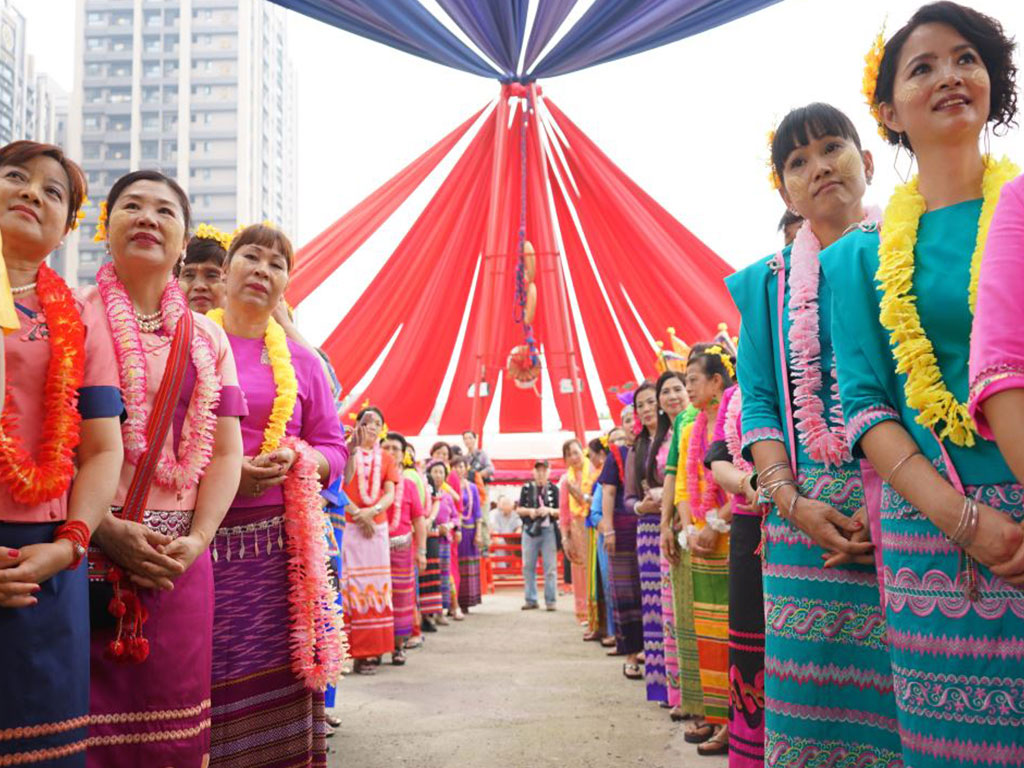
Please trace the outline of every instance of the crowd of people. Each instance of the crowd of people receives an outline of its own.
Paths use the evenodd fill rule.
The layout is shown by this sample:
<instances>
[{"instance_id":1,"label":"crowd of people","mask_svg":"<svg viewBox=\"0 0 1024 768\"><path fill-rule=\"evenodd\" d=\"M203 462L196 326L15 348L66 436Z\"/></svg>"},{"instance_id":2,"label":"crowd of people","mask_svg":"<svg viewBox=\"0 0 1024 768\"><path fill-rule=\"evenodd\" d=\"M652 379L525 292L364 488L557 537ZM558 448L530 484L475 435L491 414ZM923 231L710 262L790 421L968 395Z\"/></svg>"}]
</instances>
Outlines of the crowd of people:
<instances>
[{"instance_id":1,"label":"crowd of people","mask_svg":"<svg viewBox=\"0 0 1024 768\"><path fill-rule=\"evenodd\" d=\"M1024 351L1019 330L1024 272L1024 183L1015 164L988 154L988 133L1014 125L1017 99L1014 45L997 20L953 2L926 4L886 42L880 35L866 61L865 94L884 140L915 160L918 173L897 188L884 212L864 204L875 161L847 115L823 102L790 111L771 135L771 180L786 203L784 248L725 280L742 318L736 347L726 334L699 344L634 390L617 429L587 446L567 442L562 529L574 567L575 607L587 641L602 639L624 658L623 675L645 683L646 697L686 724L685 738L703 755L729 753L730 766L1024 766L1024 490Z\"/></svg>"},{"instance_id":2,"label":"crowd of people","mask_svg":"<svg viewBox=\"0 0 1024 768\"><path fill-rule=\"evenodd\" d=\"M623 658L623 677L643 682L647 700L662 704L702 755L728 754L732 766L1003 766L1024 764L1024 349L1020 332L1024 262L1024 182L1017 167L984 151L989 133L1015 124L1017 101L1014 44L996 20L953 2L928 4L866 57L865 94L884 141L915 159L918 173L895 190L884 213L863 203L875 162L848 116L822 102L790 111L772 134L771 177L786 204L787 246L725 280L742 318L737 343L724 331L663 362L661 376L636 386L616 428L588 442L567 441L560 486L540 461L518 502L502 497L489 521L495 532L522 532L526 611L540 608L536 564L542 562L544 607L556 608L558 539L570 563L574 611L584 638ZM441 441L419 462L406 437L388 429L383 411L366 402L346 430L331 365L301 336L282 300L295 257L288 235L266 222L228 234L193 223L189 198L175 180L153 170L134 171L115 181L103 203L96 233L110 254L91 289L73 292L45 261L81 219L87 184L79 166L55 146L20 140L0 148L0 233L9 288L0 280L6 382L0 433L0 765L176 766L325 765L328 697L350 656L355 674L375 674L386 656L398 668L426 635L463 618L481 600L480 557L492 464L468 431L464 451Z\"/></svg>"}]
</instances>

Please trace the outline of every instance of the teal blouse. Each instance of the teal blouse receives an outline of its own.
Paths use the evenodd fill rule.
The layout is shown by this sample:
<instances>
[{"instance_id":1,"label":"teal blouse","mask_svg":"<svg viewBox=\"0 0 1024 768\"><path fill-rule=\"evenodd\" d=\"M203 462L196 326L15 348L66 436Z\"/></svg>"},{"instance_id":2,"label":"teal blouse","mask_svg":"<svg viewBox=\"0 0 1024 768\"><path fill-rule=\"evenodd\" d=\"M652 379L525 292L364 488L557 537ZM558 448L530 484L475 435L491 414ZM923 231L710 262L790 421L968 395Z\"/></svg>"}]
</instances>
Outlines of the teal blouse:
<instances>
[{"instance_id":1,"label":"teal blouse","mask_svg":"<svg viewBox=\"0 0 1024 768\"><path fill-rule=\"evenodd\" d=\"M750 446L759 441L773 440L785 443L789 455L793 456L785 422L785 405L782 394L785 390L779 352L778 283L777 257L772 255L726 278L725 282L741 315L737 370L737 375L742 394L743 455L751 461ZM821 352L822 384L819 394L828 414L835 403L831 395L833 388L831 322L832 304L829 288L823 276L819 283L819 320ZM791 246L782 251L785 272L782 326L786 358L790 360L789 330L791 325L789 315L789 281ZM798 466L818 465L808 456L798 438L796 458Z\"/></svg>"},{"instance_id":2,"label":"teal blouse","mask_svg":"<svg viewBox=\"0 0 1024 768\"><path fill-rule=\"evenodd\" d=\"M832 286L832 335L835 341L840 391L850 441L857 455L862 455L858 442L869 429L885 420L899 421L929 459L934 460L941 454L933 433L916 423L917 411L907 405L904 392L905 375L896 373L887 330L879 322L881 290L874 277L878 267L879 234L875 231L854 231L824 250L820 258L826 281ZM982 200L974 200L925 213L921 218L916 246L913 290L922 324L931 342L946 386L961 403L968 401L968 364L972 319L967 300L971 257L975 247ZM965 485L1011 482L1013 477L994 443L978 437L974 448L961 448L946 440L945 445Z\"/></svg>"}]
</instances>

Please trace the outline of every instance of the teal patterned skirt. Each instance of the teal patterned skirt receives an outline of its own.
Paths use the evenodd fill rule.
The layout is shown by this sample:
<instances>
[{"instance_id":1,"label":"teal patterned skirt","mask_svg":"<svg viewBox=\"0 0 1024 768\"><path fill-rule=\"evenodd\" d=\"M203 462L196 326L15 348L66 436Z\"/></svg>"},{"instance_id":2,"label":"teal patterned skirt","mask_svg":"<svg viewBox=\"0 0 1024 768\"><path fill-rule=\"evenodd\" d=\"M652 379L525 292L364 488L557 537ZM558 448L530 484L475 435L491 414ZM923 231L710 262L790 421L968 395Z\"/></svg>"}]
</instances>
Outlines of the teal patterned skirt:
<instances>
[{"instance_id":1,"label":"teal patterned skirt","mask_svg":"<svg viewBox=\"0 0 1024 768\"><path fill-rule=\"evenodd\" d=\"M822 557L824 551L771 507L765 523L763 577L766 618L765 661L765 765L807 768L903 768L886 629L874 566L850 565L824 569ZM801 470L798 480L803 497L824 501L850 517L865 503L859 465L851 463L833 471L811 463Z\"/></svg>"},{"instance_id":2,"label":"teal patterned skirt","mask_svg":"<svg viewBox=\"0 0 1024 768\"><path fill-rule=\"evenodd\" d=\"M924 516L887 485L882 488L882 543L887 611L898 716L906 764L914 768L1024 766L1024 592L993 575L987 568L977 566L978 598L972 602L965 594L962 553ZM1024 492L1018 484L968 487L967 492L981 502L1006 513L1018 524L1024 519Z\"/></svg>"}]
</instances>

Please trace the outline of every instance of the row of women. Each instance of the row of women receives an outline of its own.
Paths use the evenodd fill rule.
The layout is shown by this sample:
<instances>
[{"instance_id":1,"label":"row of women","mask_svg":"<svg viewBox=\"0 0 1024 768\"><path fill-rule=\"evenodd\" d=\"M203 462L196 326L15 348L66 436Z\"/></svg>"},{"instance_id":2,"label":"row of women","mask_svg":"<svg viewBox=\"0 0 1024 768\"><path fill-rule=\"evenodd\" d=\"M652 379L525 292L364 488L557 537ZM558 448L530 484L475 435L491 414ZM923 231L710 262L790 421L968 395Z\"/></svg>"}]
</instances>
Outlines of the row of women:
<instances>
[{"instance_id":1,"label":"row of women","mask_svg":"<svg viewBox=\"0 0 1024 768\"><path fill-rule=\"evenodd\" d=\"M93 288L78 295L44 262L78 221L87 189L81 169L56 146L20 141L0 148L0 231L14 312L3 313L7 378L0 430L0 716L0 764L63 766L265 766L326 765L325 689L339 678L349 637L360 659L400 651L411 620L410 599L393 612L391 583L413 592L412 577L390 574L410 571L411 542L401 529L411 521L392 457L380 446L381 413L367 408L346 440L320 359L294 335L280 306L294 257L286 235L268 224L246 226L227 238L201 226L193 244L200 250L216 240L224 278L202 306L203 291L184 293L171 275L189 240L191 212L187 195L174 180L154 171L135 171L115 181L102 207L97 233L110 254ZM329 569L322 489L340 485L347 527L342 568L345 626ZM181 270L186 289L192 267Z\"/></svg>"},{"instance_id":2,"label":"row of women","mask_svg":"<svg viewBox=\"0 0 1024 768\"><path fill-rule=\"evenodd\" d=\"M880 36L867 60L865 95L885 141L916 161L917 174L896 189L883 212L864 204L874 161L847 115L821 102L790 112L775 130L771 146L772 176L789 210L804 220L792 244L725 280L741 315L736 388L729 390L732 360L722 345L694 347L683 381L698 417L686 428L678 414L671 437L663 438L678 402L679 377L669 372L634 401L642 432L631 452L613 451L600 476L607 513L600 529L610 550L610 592L619 651L644 655L649 695L680 707L679 716L695 716L687 740L729 740L730 765L1024 766L1024 342L1021 333L1024 286L1024 183L1015 164L987 153L989 131L1007 130L1016 121L1015 47L997 20L950 1L925 5L887 42ZM653 618L661 555L660 583L672 585L672 599L662 598L661 628ZM657 487L661 486L660 552L653 549Z\"/></svg>"}]
</instances>

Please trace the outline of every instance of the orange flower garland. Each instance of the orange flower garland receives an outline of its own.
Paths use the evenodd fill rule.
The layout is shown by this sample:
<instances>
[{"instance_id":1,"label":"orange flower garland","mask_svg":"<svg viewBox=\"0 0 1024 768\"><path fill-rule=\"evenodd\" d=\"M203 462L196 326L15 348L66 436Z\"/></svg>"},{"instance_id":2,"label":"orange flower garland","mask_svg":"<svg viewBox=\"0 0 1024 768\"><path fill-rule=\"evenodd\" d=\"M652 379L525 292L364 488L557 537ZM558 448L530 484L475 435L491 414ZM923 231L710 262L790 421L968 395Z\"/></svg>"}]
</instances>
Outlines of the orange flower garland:
<instances>
[{"instance_id":1,"label":"orange flower garland","mask_svg":"<svg viewBox=\"0 0 1024 768\"><path fill-rule=\"evenodd\" d=\"M7 383L6 405L0 421L0 480L9 488L12 498L20 504L34 505L58 498L68 490L74 471L74 452L79 443L81 418L78 408L78 397L84 374L84 352L85 330L70 289L51 267L42 264L38 270L36 290L48 330L51 351L43 393L45 406L38 462L29 454L17 436L19 430L17 416L11 406L13 402L9 379Z\"/></svg>"}]
</instances>

